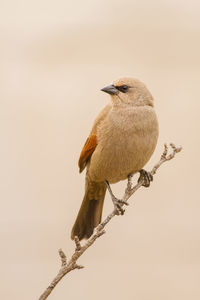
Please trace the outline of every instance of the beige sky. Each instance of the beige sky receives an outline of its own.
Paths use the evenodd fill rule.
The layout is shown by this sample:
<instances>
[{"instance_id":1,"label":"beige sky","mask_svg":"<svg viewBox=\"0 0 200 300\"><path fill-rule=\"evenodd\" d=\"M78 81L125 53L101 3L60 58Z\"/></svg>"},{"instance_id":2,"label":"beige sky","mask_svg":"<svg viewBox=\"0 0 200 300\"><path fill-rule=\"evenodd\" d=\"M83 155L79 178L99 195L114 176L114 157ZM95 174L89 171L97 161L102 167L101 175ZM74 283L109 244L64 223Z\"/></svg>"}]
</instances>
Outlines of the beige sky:
<instances>
[{"instance_id":1,"label":"beige sky","mask_svg":"<svg viewBox=\"0 0 200 300\"><path fill-rule=\"evenodd\" d=\"M78 157L95 117L101 108L108 103L109 98L99 90L120 76L133 76L145 82L155 98L155 103L160 125L160 135L157 148L146 168L150 168L159 158L164 142L172 142L185 148L178 157L161 168L150 189L142 189L135 194L134 203L129 206L123 218L117 218L108 226L106 235L79 260L87 268L72 273L58 286L49 299L85 299L146 300L200 300L200 271L199 165L200 97L199 87L200 73L200 1L90 1L85 1L0 1L0 58L1 102L0 119L1 145L0 149L1 241L1 280L0 297L5 300L14 299L18 300L37 299L57 272L59 264L57 251L61 246L69 257L74 247L69 237L70 231L83 196L84 175L79 175L77 165ZM122 195L124 183L119 183L113 186L116 195ZM112 209L111 200L107 196L104 211L104 217Z\"/></svg>"}]
</instances>

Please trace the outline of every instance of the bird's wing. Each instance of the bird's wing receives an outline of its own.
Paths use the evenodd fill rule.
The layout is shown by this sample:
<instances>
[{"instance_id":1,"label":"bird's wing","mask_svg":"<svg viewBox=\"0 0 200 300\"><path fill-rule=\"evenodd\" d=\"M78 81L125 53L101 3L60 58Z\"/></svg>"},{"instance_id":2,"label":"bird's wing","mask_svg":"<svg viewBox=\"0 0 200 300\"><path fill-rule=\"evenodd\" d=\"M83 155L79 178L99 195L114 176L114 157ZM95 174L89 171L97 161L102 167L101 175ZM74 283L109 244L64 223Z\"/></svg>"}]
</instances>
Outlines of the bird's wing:
<instances>
[{"instance_id":1,"label":"bird's wing","mask_svg":"<svg viewBox=\"0 0 200 300\"><path fill-rule=\"evenodd\" d=\"M97 138L96 134L90 134L90 135L86 141L86 142L81 152L80 157L78 162L79 170L80 174L83 171L87 164L87 163L95 149L97 145Z\"/></svg>"},{"instance_id":2,"label":"bird's wing","mask_svg":"<svg viewBox=\"0 0 200 300\"><path fill-rule=\"evenodd\" d=\"M78 162L79 170L80 174L83 171L87 164L89 160L97 145L97 129L99 125L103 122L111 109L111 105L108 105L104 107L97 117L95 121L91 132L81 152L80 157Z\"/></svg>"}]
</instances>

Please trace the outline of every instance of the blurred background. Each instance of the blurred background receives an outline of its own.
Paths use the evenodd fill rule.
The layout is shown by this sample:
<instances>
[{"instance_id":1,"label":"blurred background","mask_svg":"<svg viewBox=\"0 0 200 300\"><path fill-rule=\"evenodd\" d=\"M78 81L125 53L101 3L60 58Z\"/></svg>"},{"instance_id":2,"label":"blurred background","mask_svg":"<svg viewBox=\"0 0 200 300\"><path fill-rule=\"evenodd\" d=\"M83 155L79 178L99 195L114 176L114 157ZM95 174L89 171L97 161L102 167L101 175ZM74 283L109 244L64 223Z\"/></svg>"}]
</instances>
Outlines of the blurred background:
<instances>
[{"instance_id":1,"label":"blurred background","mask_svg":"<svg viewBox=\"0 0 200 300\"><path fill-rule=\"evenodd\" d=\"M84 174L79 175L77 165L80 152L97 114L111 99L99 90L121 76L131 76L144 81L153 94L160 125L160 135L157 148L146 169L150 169L159 159L165 142L174 142L177 146L182 145L184 150L174 159L160 168L149 189L140 189L131 200L124 217L116 217L106 228L107 233L81 257L80 262L87 268L74 271L64 278L48 299L98 299L177 300L200 300L200 223L199 180L200 82L200 2L196 0L110 1L87 0L83 1L11 0L1 0L0 5L0 96L1 100L0 121L1 140L0 153L0 177L1 209L0 213L1 255L1 282L0 299L35 300L44 291L59 269L60 261L57 252L61 247L69 258L75 247L70 238L70 232L82 199L84 190ZM123 193L125 181L112 186L115 193L119 198ZM112 203L107 195L104 211L104 217L112 210Z\"/></svg>"}]
</instances>

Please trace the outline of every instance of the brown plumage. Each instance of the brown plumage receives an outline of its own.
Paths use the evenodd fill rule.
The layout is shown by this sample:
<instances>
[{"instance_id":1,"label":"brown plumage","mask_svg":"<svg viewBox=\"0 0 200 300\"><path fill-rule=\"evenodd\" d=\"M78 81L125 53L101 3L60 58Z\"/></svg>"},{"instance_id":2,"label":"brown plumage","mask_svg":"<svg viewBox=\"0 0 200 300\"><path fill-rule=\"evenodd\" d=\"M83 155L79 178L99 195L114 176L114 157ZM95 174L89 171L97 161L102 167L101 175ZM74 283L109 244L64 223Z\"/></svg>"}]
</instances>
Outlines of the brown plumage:
<instances>
[{"instance_id":1,"label":"brown plumage","mask_svg":"<svg viewBox=\"0 0 200 300\"><path fill-rule=\"evenodd\" d=\"M130 78L123 78L116 81L111 85L101 90L111 95L111 105L107 105L100 113L96 119L90 134L84 146L79 159L79 167L81 173L86 166L87 168L86 174L85 195L74 225L72 229L71 238L78 236L80 240L84 238L89 238L93 232L93 230L101 221L102 212L106 189L105 179L112 183L126 179L130 173L135 173L142 169L149 159L154 151L157 142L158 134L158 124L156 115L154 110L153 97L143 83L138 80Z\"/></svg>"},{"instance_id":2,"label":"brown plumage","mask_svg":"<svg viewBox=\"0 0 200 300\"><path fill-rule=\"evenodd\" d=\"M85 145L84 146L80 155L80 157L78 163L80 174L83 171L87 164L87 163L89 160L97 145L97 138L96 134L90 134L90 135L86 141Z\"/></svg>"},{"instance_id":3,"label":"brown plumage","mask_svg":"<svg viewBox=\"0 0 200 300\"><path fill-rule=\"evenodd\" d=\"M80 241L84 238L88 238L92 235L93 231L93 230L101 221L103 207L104 199L106 191L106 186L105 182L97 182L91 181L89 177L86 175L85 189L85 193L80 209L73 228L71 237L74 239L74 236L78 236Z\"/></svg>"}]
</instances>

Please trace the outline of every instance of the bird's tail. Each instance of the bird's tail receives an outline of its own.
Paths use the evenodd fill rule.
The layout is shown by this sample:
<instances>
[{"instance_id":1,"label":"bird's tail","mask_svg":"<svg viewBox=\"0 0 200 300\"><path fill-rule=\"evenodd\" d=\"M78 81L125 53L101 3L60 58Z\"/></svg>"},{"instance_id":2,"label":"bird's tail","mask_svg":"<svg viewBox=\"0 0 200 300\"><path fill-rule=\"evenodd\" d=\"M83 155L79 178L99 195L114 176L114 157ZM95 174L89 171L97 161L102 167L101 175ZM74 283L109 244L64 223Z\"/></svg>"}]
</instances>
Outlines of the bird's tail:
<instances>
[{"instance_id":1,"label":"bird's tail","mask_svg":"<svg viewBox=\"0 0 200 300\"><path fill-rule=\"evenodd\" d=\"M88 239L92 234L94 229L101 221L103 206L105 196L106 192L106 184L103 182L95 182L91 181L89 177L86 174L86 177L85 194L78 214L76 220L72 229L71 236L72 240L76 236L81 240L85 238Z\"/></svg>"}]
</instances>

